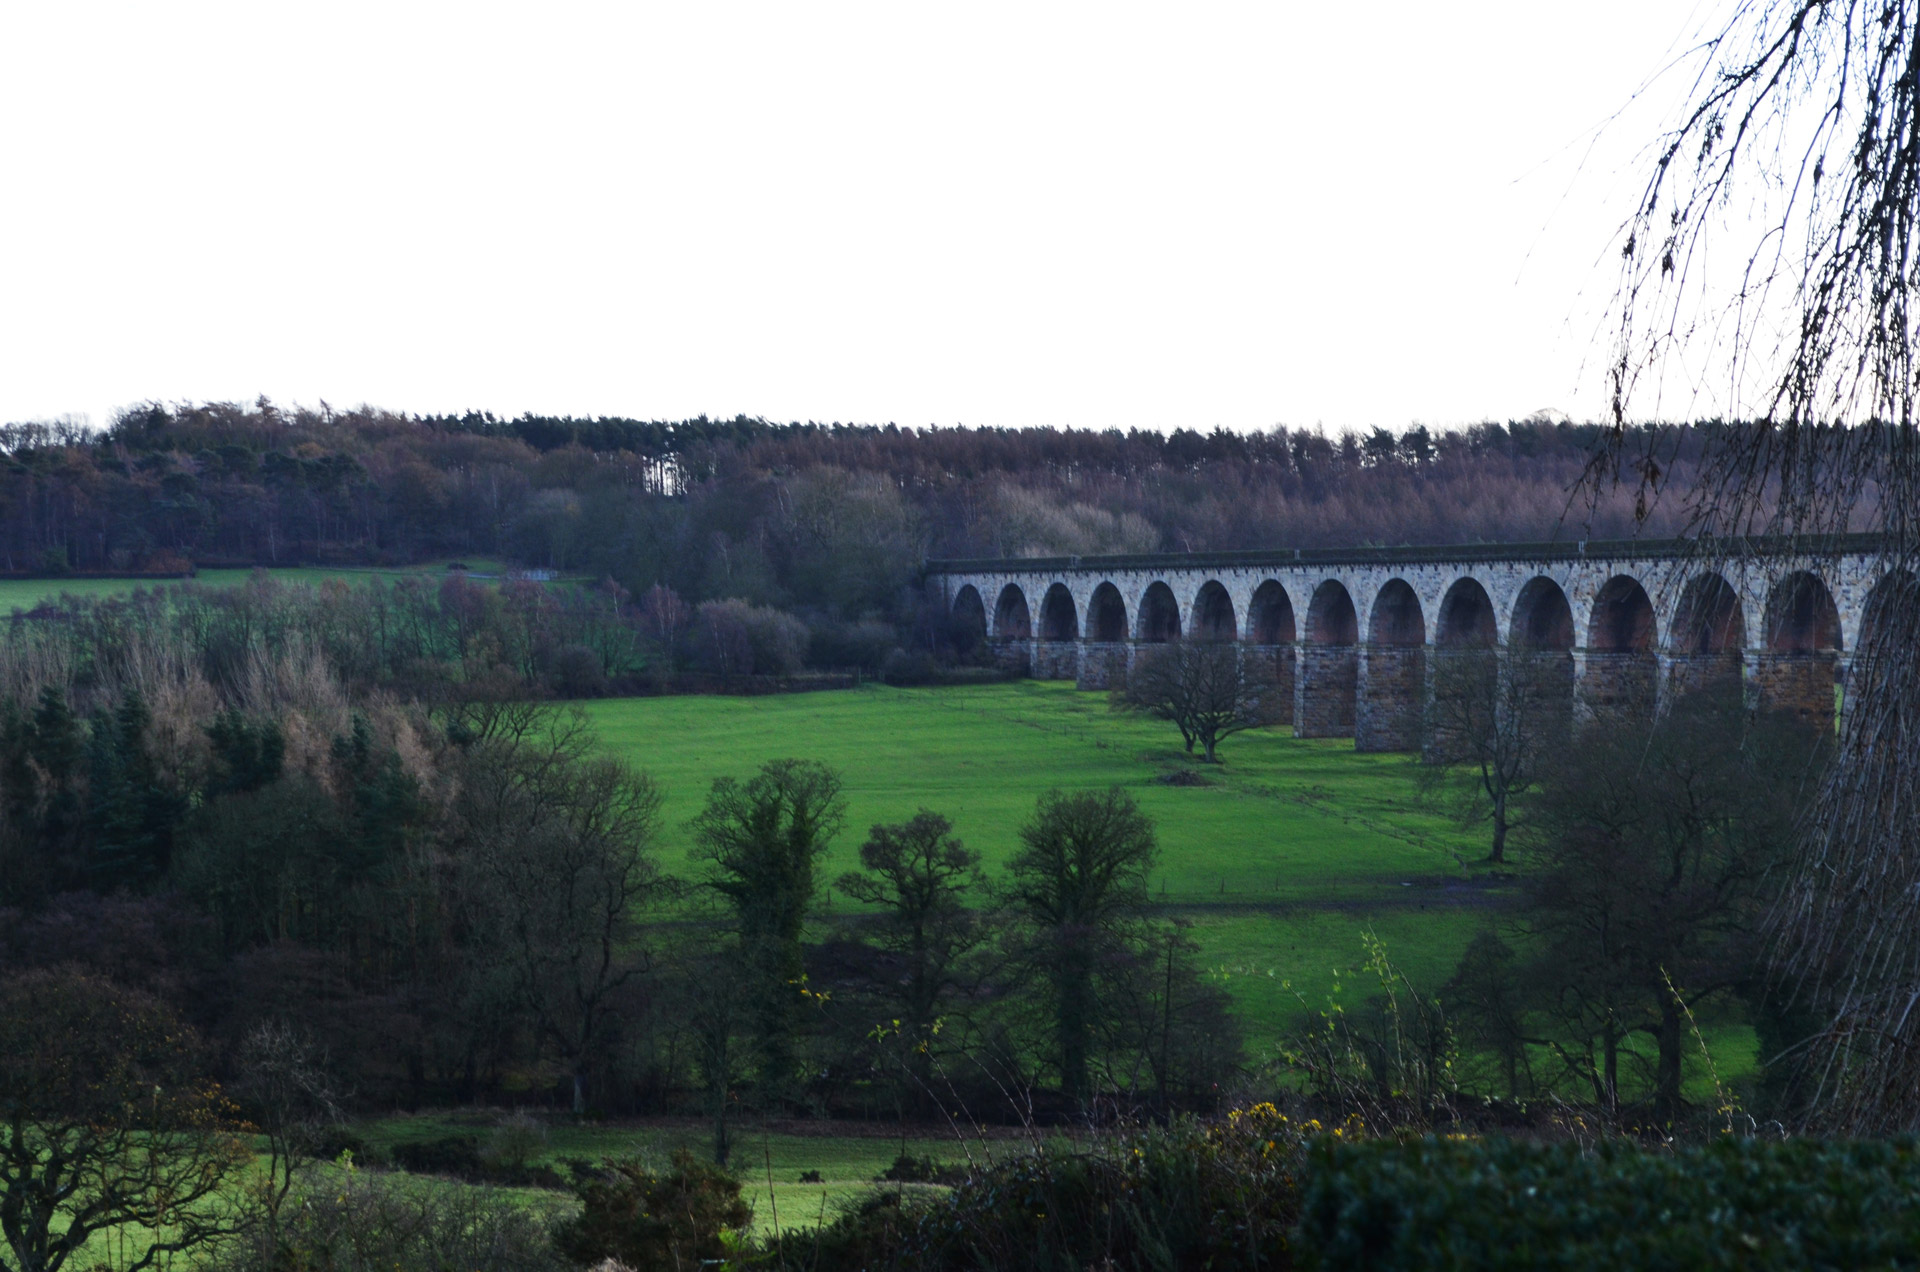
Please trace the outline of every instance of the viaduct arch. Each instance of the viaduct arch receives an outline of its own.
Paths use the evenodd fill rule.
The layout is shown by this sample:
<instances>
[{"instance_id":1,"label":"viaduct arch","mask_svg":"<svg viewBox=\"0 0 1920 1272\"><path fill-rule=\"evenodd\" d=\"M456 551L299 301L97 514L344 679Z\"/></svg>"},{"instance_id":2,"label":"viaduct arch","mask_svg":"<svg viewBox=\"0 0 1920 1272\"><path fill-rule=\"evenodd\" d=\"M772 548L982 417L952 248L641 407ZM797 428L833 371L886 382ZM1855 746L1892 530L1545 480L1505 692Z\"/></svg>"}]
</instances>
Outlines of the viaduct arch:
<instances>
[{"instance_id":1,"label":"viaduct arch","mask_svg":"<svg viewBox=\"0 0 1920 1272\"><path fill-rule=\"evenodd\" d=\"M1525 674L1525 689L1573 717L1654 709L1670 695L1704 690L1741 691L1750 702L1792 711L1819 727L1832 727L1836 693L1889 588L1920 587L1905 574L1884 574L1870 539L1833 540L1817 558L1761 542L1734 561L1709 565L1687 541L1638 541L927 562L928 581L951 611L956 640L986 640L1004 660L1096 690L1119 683L1139 646L1183 639L1232 642L1253 674L1271 678L1292 711L1281 714L1301 737L1352 737L1357 750L1400 751L1418 749L1444 668L1482 661Z\"/></svg>"}]
</instances>

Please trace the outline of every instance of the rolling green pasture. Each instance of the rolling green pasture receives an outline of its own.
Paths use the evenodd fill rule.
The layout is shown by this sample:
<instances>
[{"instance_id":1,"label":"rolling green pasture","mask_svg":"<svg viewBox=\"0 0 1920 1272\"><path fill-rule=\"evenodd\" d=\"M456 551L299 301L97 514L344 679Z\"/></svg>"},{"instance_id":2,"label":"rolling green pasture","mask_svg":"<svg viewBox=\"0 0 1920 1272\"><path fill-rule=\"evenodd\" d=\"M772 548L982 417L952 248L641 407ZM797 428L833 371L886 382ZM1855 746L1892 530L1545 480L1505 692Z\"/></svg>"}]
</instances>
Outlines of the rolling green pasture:
<instances>
[{"instance_id":1,"label":"rolling green pasture","mask_svg":"<svg viewBox=\"0 0 1920 1272\"><path fill-rule=\"evenodd\" d=\"M1488 848L1481 832L1466 830L1419 798L1415 762L1409 755L1358 755L1347 740L1297 740L1284 728L1237 735L1221 745L1222 766L1206 767L1184 754L1172 726L1110 711L1105 694L1081 692L1062 682L1024 682L963 688L887 689L755 697L681 697L605 700L588 705L603 743L653 775L664 790L663 855L670 870L697 877L688 824L716 776L747 777L767 759L796 755L830 764L844 774L849 821L822 863L825 879L855 867L866 828L929 808L946 815L994 875L1017 848L1017 832L1042 792L1124 786L1157 822L1162 852L1152 891L1162 914L1188 921L1205 966L1233 995L1255 1058L1266 1053L1285 1030L1325 1004L1337 981L1362 967L1364 931L1378 935L1395 966L1424 991L1443 985L1471 938L1499 916L1511 883L1477 866ZM1720 1079L1732 1082L1752 1074L1756 1061L1752 1031L1734 1019L1701 1021ZM1690 1064L1689 1094L1710 1101L1714 1088L1704 1063ZM1159 779L1180 771L1200 772L1210 786L1170 786ZM824 923L850 906L830 891L823 896Z\"/></svg>"},{"instance_id":2,"label":"rolling green pasture","mask_svg":"<svg viewBox=\"0 0 1920 1272\"><path fill-rule=\"evenodd\" d=\"M1171 726L1111 712L1105 696L1058 683L1028 682L967 688L888 689L747 698L685 697L601 701L589 706L604 743L652 774L665 790L665 858L673 870L697 873L687 826L716 775L748 776L767 759L792 755L826 762L845 774L849 824L822 863L827 879L858 866L858 847L872 823L905 819L924 806L948 816L961 837L983 854L990 877L1017 848L1017 831L1044 790L1126 787L1158 824L1162 851L1152 893L1164 912L1190 921L1208 967L1231 986L1257 1046L1301 1011L1300 993L1317 1008L1335 971L1361 961L1361 931L1372 927L1400 966L1427 988L1441 983L1500 895L1468 866L1486 851L1478 839L1419 803L1409 757L1355 754L1351 742L1295 740L1282 729L1237 736L1222 744L1223 765L1209 768L1186 757ZM1157 779L1178 771L1201 771L1211 786L1169 786ZM845 912L846 901L828 894L823 909Z\"/></svg>"}]
</instances>

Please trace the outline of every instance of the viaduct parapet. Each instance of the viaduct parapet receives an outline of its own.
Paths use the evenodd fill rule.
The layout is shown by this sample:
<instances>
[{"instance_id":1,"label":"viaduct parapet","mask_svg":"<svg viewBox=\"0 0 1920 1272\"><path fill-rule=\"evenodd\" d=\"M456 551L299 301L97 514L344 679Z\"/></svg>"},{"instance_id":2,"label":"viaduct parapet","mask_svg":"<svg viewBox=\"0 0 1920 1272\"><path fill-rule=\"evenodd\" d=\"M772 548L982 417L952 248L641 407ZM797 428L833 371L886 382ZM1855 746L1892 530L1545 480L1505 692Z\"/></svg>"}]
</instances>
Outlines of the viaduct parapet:
<instances>
[{"instance_id":1,"label":"viaduct parapet","mask_svg":"<svg viewBox=\"0 0 1920 1272\"><path fill-rule=\"evenodd\" d=\"M1806 546L1759 540L1708 555L1693 541L1612 541L1416 548L929 561L927 576L960 627L1039 678L1071 680L1090 690L1117 685L1140 646L1182 639L1236 641L1248 666L1277 681L1298 737L1352 737L1361 751L1413 750L1421 744L1436 663L1453 650L1496 650L1508 661L1521 653L1564 678L1576 709L1586 713L1636 701L1652 701L1708 682L1739 680L1751 702L1793 710L1828 728L1849 660L1893 586L1913 587L1912 577L1885 572L1874 541L1860 536Z\"/></svg>"}]
</instances>

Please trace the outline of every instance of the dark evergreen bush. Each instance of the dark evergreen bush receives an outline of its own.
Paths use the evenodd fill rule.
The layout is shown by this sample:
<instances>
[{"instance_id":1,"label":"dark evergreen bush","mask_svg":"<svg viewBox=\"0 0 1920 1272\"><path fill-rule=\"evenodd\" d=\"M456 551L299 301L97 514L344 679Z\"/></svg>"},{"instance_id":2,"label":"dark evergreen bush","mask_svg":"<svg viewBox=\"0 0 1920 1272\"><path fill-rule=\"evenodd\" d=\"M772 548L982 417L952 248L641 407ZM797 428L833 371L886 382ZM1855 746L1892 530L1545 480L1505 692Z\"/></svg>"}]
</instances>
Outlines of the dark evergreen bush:
<instances>
[{"instance_id":1,"label":"dark evergreen bush","mask_svg":"<svg viewBox=\"0 0 1920 1272\"><path fill-rule=\"evenodd\" d=\"M822 1230L791 1230L766 1254L770 1263L818 1270L1015 1268L1079 1272L1090 1267L1118 1269L1285 1269L1293 1266L1289 1242L1297 1214L1298 1173L1308 1134L1320 1128L1293 1123L1267 1104L1210 1124L1187 1120L1081 1143L1059 1140L975 1170L946 1195L923 1189L880 1191Z\"/></svg>"},{"instance_id":2,"label":"dark evergreen bush","mask_svg":"<svg viewBox=\"0 0 1920 1272\"><path fill-rule=\"evenodd\" d=\"M394 1164L410 1173L447 1175L462 1178L478 1178L483 1170L480 1139L471 1135L451 1135L428 1140L405 1142L394 1145L390 1153Z\"/></svg>"},{"instance_id":3,"label":"dark evergreen bush","mask_svg":"<svg viewBox=\"0 0 1920 1272\"><path fill-rule=\"evenodd\" d=\"M681 1150L675 1153L670 1171L655 1172L634 1161L614 1164L578 1185L582 1213L555 1228L555 1245L575 1265L590 1266L611 1258L634 1270L689 1268L728 1258L737 1233L752 1221L752 1206L741 1197L741 1184L726 1172Z\"/></svg>"},{"instance_id":4,"label":"dark evergreen bush","mask_svg":"<svg viewBox=\"0 0 1920 1272\"><path fill-rule=\"evenodd\" d=\"M1764 1141L1727 1139L1699 1148L1665 1151L1619 1142L1539 1145L1503 1139L1330 1144L1313 1152L1299 1240L1307 1265L1335 1269L1745 1269L1910 1267L1920 1263L1920 1157L1913 1142Z\"/></svg>"}]
</instances>

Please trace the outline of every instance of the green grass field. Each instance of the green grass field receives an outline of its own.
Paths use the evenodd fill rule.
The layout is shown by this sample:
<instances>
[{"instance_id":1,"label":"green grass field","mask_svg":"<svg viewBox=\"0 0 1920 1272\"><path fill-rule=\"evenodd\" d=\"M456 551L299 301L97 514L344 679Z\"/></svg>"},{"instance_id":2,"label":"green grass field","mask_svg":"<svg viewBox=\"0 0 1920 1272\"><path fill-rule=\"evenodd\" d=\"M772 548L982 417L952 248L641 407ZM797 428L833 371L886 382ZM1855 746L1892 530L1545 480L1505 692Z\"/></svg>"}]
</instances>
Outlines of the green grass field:
<instances>
[{"instance_id":1,"label":"green grass field","mask_svg":"<svg viewBox=\"0 0 1920 1272\"><path fill-rule=\"evenodd\" d=\"M1487 842L1420 799L1413 756L1357 754L1348 740L1295 740L1285 728L1238 735L1221 745L1222 766L1198 765L1183 752L1172 726L1109 710L1106 697L1057 682L1025 681L969 688L892 689L755 697L682 697L606 700L588 706L604 743L653 775L664 789L663 856L670 870L697 877L688 824L717 775L748 776L767 759L793 755L825 762L844 773L849 822L822 864L825 879L858 866L858 847L872 823L905 819L924 806L947 816L993 874L1017 848L1017 831L1044 790L1125 786L1157 822L1162 852L1152 891L1160 913L1188 921L1207 970L1230 989L1257 1061L1307 1012L1323 1007L1337 980L1364 965L1363 932L1373 931L1397 968L1425 991L1444 984L1471 938L1500 916L1512 883L1479 867ZM1701 1022L1722 1081L1750 1076L1756 1063L1751 1029L1717 1015ZM1695 1098L1712 1099L1712 1080L1700 1062L1689 1080ZM1178 771L1201 772L1210 786L1171 786L1159 779ZM823 924L849 905L829 891L823 896Z\"/></svg>"},{"instance_id":2,"label":"green grass field","mask_svg":"<svg viewBox=\"0 0 1920 1272\"><path fill-rule=\"evenodd\" d=\"M972 688L889 689L751 698L688 697L602 701L589 707L605 743L654 775L666 793L664 855L671 869L696 873L687 826L716 775L747 776L768 758L798 756L823 761L845 774L849 824L822 864L826 878L854 867L867 827L930 808L951 818L960 836L983 854L990 877L1017 847L1017 831L1044 790L1126 787L1158 824L1162 852L1152 891L1162 912L1191 921L1207 966L1230 984L1256 1045L1266 1043L1300 1010L1299 993L1317 1007L1338 969L1361 961L1361 932L1371 926L1414 980L1429 987L1444 979L1498 897L1467 865L1485 852L1479 840L1419 803L1409 756L1356 755L1350 742L1295 740L1282 729L1242 735L1225 742L1220 767L1195 765L1170 726L1111 712L1102 694L1078 692L1063 683L1029 682ZM1209 786L1169 786L1157 779L1181 771L1203 771ZM823 909L844 910L845 902L828 894Z\"/></svg>"}]
</instances>

